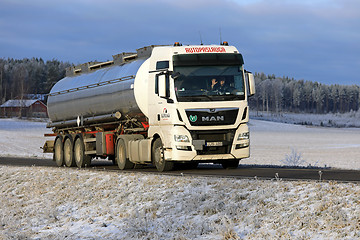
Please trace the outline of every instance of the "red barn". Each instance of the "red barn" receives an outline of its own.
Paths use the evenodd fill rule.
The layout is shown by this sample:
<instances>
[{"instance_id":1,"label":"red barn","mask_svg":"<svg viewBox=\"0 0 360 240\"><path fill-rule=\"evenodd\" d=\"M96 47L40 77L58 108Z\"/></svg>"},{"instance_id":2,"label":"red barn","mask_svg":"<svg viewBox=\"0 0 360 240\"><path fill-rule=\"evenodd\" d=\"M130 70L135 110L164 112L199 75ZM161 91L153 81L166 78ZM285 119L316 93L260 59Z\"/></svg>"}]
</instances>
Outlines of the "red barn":
<instances>
[{"instance_id":1,"label":"red barn","mask_svg":"<svg viewBox=\"0 0 360 240\"><path fill-rule=\"evenodd\" d=\"M47 107L42 101L38 100L8 100L8 101L1 105L0 107L1 111L1 115L5 117L20 117L18 116L25 117L44 117L42 118L48 117L47 112Z\"/></svg>"}]
</instances>

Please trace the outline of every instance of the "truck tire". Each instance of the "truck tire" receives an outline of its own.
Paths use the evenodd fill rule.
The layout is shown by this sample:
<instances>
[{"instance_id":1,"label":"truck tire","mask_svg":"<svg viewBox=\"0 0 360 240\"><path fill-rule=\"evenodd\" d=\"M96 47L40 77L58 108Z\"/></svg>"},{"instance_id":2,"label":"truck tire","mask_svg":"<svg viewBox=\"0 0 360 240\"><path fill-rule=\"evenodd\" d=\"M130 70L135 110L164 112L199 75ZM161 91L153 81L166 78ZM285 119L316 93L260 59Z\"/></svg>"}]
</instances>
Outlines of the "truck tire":
<instances>
[{"instance_id":1,"label":"truck tire","mask_svg":"<svg viewBox=\"0 0 360 240\"><path fill-rule=\"evenodd\" d=\"M239 163L239 159L233 159L229 160L225 160L225 161L221 163L223 168L226 169L236 169L238 167Z\"/></svg>"},{"instance_id":2,"label":"truck tire","mask_svg":"<svg viewBox=\"0 0 360 240\"><path fill-rule=\"evenodd\" d=\"M76 164L77 167L80 168L89 167L91 163L91 156L85 155L85 148L83 140L80 137L76 139L74 146L74 160Z\"/></svg>"},{"instance_id":3,"label":"truck tire","mask_svg":"<svg viewBox=\"0 0 360 240\"><path fill-rule=\"evenodd\" d=\"M73 146L72 141L70 137L67 137L64 143L64 162L67 167L72 167L76 166L74 159L74 157Z\"/></svg>"},{"instance_id":4,"label":"truck tire","mask_svg":"<svg viewBox=\"0 0 360 240\"><path fill-rule=\"evenodd\" d=\"M173 170L174 166L174 162L171 162L167 161L164 159L163 146L162 142L160 138L157 138L154 142L152 148L152 159L153 163L156 167L159 172L168 171Z\"/></svg>"},{"instance_id":5,"label":"truck tire","mask_svg":"<svg viewBox=\"0 0 360 240\"><path fill-rule=\"evenodd\" d=\"M129 161L128 157L127 159L126 148L125 143L123 139L119 139L117 142L116 147L116 161L118 165L119 169L123 170L127 169L131 169L134 168L135 164Z\"/></svg>"},{"instance_id":6,"label":"truck tire","mask_svg":"<svg viewBox=\"0 0 360 240\"><path fill-rule=\"evenodd\" d=\"M54 153L53 157L55 162L58 167L62 167L64 164L64 158L63 145L62 140L59 136L55 141L54 148Z\"/></svg>"}]
</instances>

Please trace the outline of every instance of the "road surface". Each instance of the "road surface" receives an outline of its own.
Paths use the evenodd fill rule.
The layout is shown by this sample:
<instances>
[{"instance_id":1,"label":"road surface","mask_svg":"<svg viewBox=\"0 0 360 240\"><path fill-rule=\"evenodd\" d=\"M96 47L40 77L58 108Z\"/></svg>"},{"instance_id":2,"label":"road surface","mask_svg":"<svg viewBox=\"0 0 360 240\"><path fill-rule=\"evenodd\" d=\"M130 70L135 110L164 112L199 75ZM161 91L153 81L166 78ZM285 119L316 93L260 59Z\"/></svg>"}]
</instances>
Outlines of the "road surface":
<instances>
[{"instance_id":1,"label":"road surface","mask_svg":"<svg viewBox=\"0 0 360 240\"><path fill-rule=\"evenodd\" d=\"M201 163L197 169L179 169L174 171L159 173L154 167L148 166L143 166L135 169L124 171L127 172L138 172L155 174L174 175L206 176L217 177L249 178L283 180L323 180L327 181L356 182L360 182L360 171L350 170L328 169L323 169L319 168L313 169L293 168L272 167L252 165L252 166L240 164L237 169L222 169L220 165L202 164ZM55 163L52 159L22 158L16 157L0 157L0 165L19 166L32 166L53 167L57 167ZM111 171L121 171L109 161L105 160L96 160L93 161L90 169L94 170Z\"/></svg>"}]
</instances>

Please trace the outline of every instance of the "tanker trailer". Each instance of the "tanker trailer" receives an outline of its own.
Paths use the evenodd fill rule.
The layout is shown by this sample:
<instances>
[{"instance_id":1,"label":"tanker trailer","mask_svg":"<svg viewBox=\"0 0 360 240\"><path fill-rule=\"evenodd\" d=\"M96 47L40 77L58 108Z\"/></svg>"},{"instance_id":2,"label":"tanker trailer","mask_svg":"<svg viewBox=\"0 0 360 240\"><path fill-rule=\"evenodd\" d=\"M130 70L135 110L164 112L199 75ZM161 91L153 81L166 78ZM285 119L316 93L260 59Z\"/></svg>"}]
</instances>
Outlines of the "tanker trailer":
<instances>
[{"instance_id":1,"label":"tanker trailer","mask_svg":"<svg viewBox=\"0 0 360 240\"><path fill-rule=\"evenodd\" d=\"M91 62L68 68L65 77L55 84L48 95L48 113L50 121L47 125L55 133L46 135L56 138L45 142L44 151L53 153L53 158L58 166L77 167L82 168L90 165L93 158L98 157L111 160L121 169L131 169L137 164L154 164L159 171L173 170L175 163L190 163L195 166L200 162L220 163L225 168L236 168L240 159L249 157L248 97L255 93L254 79L252 74L244 70L242 56L236 48L225 43L220 45L199 45L184 46L177 43L172 46L150 46L139 49L134 53L123 53L113 56L113 60L105 62Z\"/></svg>"}]
</instances>

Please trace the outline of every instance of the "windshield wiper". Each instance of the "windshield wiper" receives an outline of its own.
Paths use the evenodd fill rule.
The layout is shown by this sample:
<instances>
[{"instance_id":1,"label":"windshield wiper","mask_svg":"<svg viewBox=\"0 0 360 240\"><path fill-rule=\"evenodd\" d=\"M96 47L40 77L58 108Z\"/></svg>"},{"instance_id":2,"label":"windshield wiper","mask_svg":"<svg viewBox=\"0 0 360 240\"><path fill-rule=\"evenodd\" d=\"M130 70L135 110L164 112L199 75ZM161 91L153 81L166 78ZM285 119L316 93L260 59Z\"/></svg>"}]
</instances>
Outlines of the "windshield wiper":
<instances>
[{"instance_id":1,"label":"windshield wiper","mask_svg":"<svg viewBox=\"0 0 360 240\"><path fill-rule=\"evenodd\" d=\"M210 100L211 101L213 101L213 98L207 95L193 95L190 97L204 97Z\"/></svg>"},{"instance_id":2,"label":"windshield wiper","mask_svg":"<svg viewBox=\"0 0 360 240\"><path fill-rule=\"evenodd\" d=\"M186 96L178 96L178 100L180 101L184 101L188 102L193 101L198 101L206 99L206 100L215 101L210 96L204 95L188 95Z\"/></svg>"}]
</instances>

